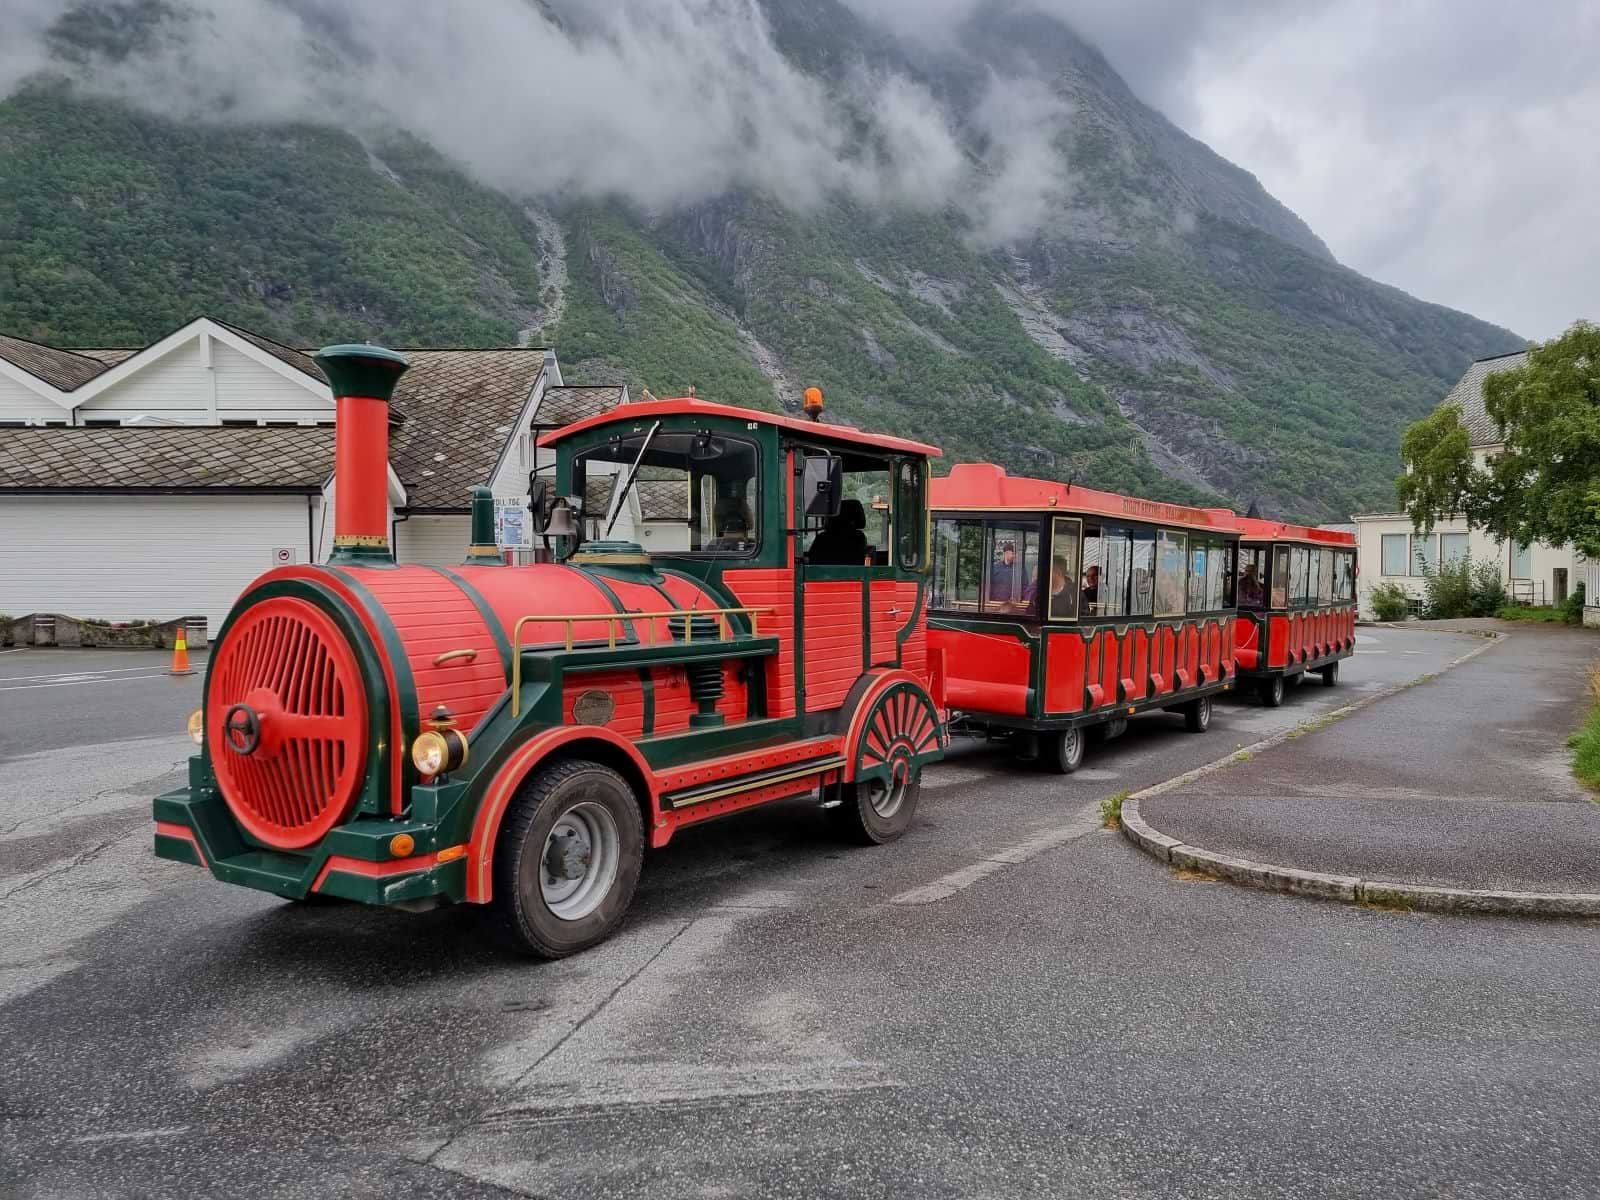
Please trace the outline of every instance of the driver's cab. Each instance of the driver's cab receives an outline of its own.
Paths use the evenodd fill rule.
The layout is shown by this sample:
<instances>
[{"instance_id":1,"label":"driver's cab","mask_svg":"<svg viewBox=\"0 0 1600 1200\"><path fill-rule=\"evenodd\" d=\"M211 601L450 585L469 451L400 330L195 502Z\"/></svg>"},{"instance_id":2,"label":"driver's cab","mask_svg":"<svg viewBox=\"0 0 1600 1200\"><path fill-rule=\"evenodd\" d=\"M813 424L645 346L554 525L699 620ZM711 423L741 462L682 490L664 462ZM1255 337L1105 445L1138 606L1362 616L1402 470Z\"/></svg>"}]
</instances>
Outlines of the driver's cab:
<instances>
[{"instance_id":1,"label":"driver's cab","mask_svg":"<svg viewBox=\"0 0 1600 1200\"><path fill-rule=\"evenodd\" d=\"M862 675L874 667L902 668L926 676L925 619L928 558L928 457L940 453L934 446L807 419L754 411L688 397L629 404L546 435L539 443L558 452L553 487L533 489L534 524L555 557L599 574L647 561L658 593L677 608L742 607L754 610L760 634L779 639L779 651L766 670L763 710L768 717L793 719L808 730L826 723L810 716L839 710Z\"/></svg>"}]
</instances>

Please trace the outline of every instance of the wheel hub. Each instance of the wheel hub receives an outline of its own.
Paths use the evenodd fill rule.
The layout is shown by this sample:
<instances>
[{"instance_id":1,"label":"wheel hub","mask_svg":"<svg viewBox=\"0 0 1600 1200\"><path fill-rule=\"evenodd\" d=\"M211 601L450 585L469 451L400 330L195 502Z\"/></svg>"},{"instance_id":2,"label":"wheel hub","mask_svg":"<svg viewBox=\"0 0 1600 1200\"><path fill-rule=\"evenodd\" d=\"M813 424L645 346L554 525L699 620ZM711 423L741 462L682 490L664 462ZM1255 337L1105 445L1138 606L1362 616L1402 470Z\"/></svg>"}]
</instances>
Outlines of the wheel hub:
<instances>
[{"instance_id":1,"label":"wheel hub","mask_svg":"<svg viewBox=\"0 0 1600 1200\"><path fill-rule=\"evenodd\" d=\"M592 859L592 845L582 832L576 829L568 828L553 831L545 856L545 867L552 883L564 880L574 880L582 878Z\"/></svg>"}]
</instances>

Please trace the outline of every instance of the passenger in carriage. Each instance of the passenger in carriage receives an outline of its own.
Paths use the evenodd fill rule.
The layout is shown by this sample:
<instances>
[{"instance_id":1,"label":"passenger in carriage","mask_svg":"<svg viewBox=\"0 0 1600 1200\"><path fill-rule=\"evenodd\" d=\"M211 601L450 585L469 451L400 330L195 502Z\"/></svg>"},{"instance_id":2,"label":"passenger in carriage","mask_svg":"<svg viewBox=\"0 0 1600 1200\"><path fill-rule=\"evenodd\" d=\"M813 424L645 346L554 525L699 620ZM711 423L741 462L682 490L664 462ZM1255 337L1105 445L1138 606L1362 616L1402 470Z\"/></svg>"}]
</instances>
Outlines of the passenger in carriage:
<instances>
[{"instance_id":1,"label":"passenger in carriage","mask_svg":"<svg viewBox=\"0 0 1600 1200\"><path fill-rule=\"evenodd\" d=\"M1098 611L1100 568L1098 564L1092 564L1085 570L1081 596L1082 604L1086 613Z\"/></svg>"},{"instance_id":2,"label":"passenger in carriage","mask_svg":"<svg viewBox=\"0 0 1600 1200\"><path fill-rule=\"evenodd\" d=\"M1238 583L1238 603L1240 607L1258 608L1262 606L1264 595L1263 583L1258 573L1257 565L1254 561L1247 563Z\"/></svg>"},{"instance_id":3,"label":"passenger in carriage","mask_svg":"<svg viewBox=\"0 0 1600 1200\"><path fill-rule=\"evenodd\" d=\"M1018 576L1016 549L1013 541L1007 540L1002 545L999 559L991 565L989 585L989 598L991 602L1005 603L1031 601L1032 595L1025 595L1025 590Z\"/></svg>"}]
</instances>

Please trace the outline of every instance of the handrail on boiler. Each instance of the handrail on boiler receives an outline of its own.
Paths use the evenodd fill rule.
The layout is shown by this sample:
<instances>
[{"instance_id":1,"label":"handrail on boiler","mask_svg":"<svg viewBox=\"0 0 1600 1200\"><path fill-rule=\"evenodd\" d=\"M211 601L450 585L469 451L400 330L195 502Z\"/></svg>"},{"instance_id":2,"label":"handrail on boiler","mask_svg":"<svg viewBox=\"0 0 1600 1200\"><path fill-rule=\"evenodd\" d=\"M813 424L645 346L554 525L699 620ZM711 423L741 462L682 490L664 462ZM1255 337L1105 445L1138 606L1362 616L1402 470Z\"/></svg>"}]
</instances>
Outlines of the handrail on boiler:
<instances>
[{"instance_id":1,"label":"handrail on boiler","mask_svg":"<svg viewBox=\"0 0 1600 1200\"><path fill-rule=\"evenodd\" d=\"M512 651L511 714L514 718L520 714L522 632L525 625L559 623L565 626L564 649L569 652L574 649L574 626L579 623L605 621L607 626L607 648L613 650L617 647L620 624L632 621L649 621L649 646L657 645L656 620L705 616L718 617L718 641L728 641L733 639L730 617L741 614L750 621L750 637L758 636L757 615L774 613L774 607L764 606L699 609L679 609L655 612L590 613L574 615L527 615L518 619L513 628ZM693 642L693 620L684 622L684 645Z\"/></svg>"}]
</instances>

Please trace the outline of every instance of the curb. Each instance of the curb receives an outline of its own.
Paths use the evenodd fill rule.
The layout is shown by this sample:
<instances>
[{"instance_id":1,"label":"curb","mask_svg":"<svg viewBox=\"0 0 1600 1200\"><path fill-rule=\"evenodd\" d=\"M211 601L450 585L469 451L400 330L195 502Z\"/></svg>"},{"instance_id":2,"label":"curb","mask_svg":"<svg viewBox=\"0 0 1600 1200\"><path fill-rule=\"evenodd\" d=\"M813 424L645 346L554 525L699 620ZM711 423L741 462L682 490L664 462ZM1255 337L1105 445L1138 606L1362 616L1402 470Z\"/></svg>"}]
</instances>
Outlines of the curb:
<instances>
[{"instance_id":1,"label":"curb","mask_svg":"<svg viewBox=\"0 0 1600 1200\"><path fill-rule=\"evenodd\" d=\"M1496 632L1484 644L1452 660L1439 670L1402 684L1393 685L1311 721L1279 733L1174 778L1126 796L1120 808L1119 827L1126 838L1145 853L1172 866L1222 878L1242 886L1386 908L1434 912L1549 917L1600 917L1600 893L1549 893L1455 888L1365 879L1260 862L1188 845L1152 827L1142 817L1139 800L1171 790L1303 734L1309 726L1319 728L1380 700L1428 681L1488 650L1508 635Z\"/></svg>"}]
</instances>

